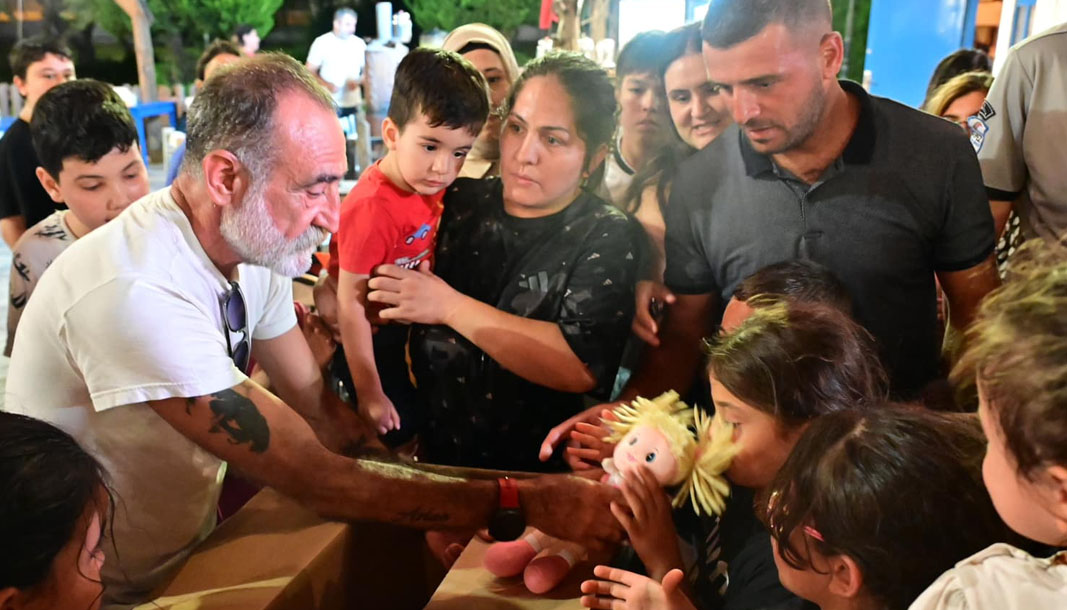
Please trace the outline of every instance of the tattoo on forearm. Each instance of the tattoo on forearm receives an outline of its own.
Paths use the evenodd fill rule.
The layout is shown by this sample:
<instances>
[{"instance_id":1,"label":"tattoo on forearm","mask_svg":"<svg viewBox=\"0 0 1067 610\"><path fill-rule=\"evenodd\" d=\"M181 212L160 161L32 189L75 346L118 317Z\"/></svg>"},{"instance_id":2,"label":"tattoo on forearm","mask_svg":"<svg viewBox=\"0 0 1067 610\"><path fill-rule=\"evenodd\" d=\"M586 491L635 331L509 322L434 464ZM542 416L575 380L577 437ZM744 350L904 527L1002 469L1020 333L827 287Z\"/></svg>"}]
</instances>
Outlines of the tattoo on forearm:
<instances>
[{"instance_id":1,"label":"tattoo on forearm","mask_svg":"<svg viewBox=\"0 0 1067 610\"><path fill-rule=\"evenodd\" d=\"M230 389L226 389L209 396L209 407L213 414L212 427L208 430L213 433L224 432L229 435L231 444L248 444L253 452L262 453L268 449L270 434L269 425L252 400ZM187 404L187 413L192 405Z\"/></svg>"},{"instance_id":2,"label":"tattoo on forearm","mask_svg":"<svg viewBox=\"0 0 1067 610\"><path fill-rule=\"evenodd\" d=\"M426 508L418 507L411 510L401 512L397 514L399 522L409 523L413 525L426 524L438 524L448 522L450 518L447 513Z\"/></svg>"}]
</instances>

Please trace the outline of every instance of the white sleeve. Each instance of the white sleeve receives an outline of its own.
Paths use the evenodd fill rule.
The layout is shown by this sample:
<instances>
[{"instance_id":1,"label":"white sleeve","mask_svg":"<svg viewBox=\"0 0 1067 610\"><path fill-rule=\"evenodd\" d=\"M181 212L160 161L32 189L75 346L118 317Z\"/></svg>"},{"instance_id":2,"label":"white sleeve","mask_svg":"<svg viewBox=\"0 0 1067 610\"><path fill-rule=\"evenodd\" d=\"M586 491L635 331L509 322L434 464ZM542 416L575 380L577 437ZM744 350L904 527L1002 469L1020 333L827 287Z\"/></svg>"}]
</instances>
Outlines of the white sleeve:
<instances>
[{"instance_id":1,"label":"white sleeve","mask_svg":"<svg viewBox=\"0 0 1067 610\"><path fill-rule=\"evenodd\" d=\"M25 239L21 239L16 243L12 253L12 262L9 279L9 296L7 326L7 337L4 354L10 357L17 327L30 297L41 275L51 262L51 252L42 249L35 236L28 231Z\"/></svg>"},{"instance_id":2,"label":"white sleeve","mask_svg":"<svg viewBox=\"0 0 1067 610\"><path fill-rule=\"evenodd\" d=\"M961 583L953 569L943 574L932 584L910 605L908 610L969 610L970 606Z\"/></svg>"},{"instance_id":3,"label":"white sleeve","mask_svg":"<svg viewBox=\"0 0 1067 610\"><path fill-rule=\"evenodd\" d=\"M1033 80L1019 59L1017 51L1012 51L992 86L972 128L972 142L978 154L984 181L992 199L1013 200L1025 188L1027 181L1027 169L1024 156L1023 139L1033 88Z\"/></svg>"},{"instance_id":4,"label":"white sleeve","mask_svg":"<svg viewBox=\"0 0 1067 610\"><path fill-rule=\"evenodd\" d=\"M16 246L12 259L12 264L9 274L9 297L7 323L7 335L4 355L10 357L13 345L15 332L23 310L28 300L31 281L28 277L29 270L21 260L21 255Z\"/></svg>"},{"instance_id":5,"label":"white sleeve","mask_svg":"<svg viewBox=\"0 0 1067 610\"><path fill-rule=\"evenodd\" d=\"M316 70L320 68L324 60L325 48L325 44L322 38L320 37L314 40L309 50L306 62L310 67Z\"/></svg>"},{"instance_id":6,"label":"white sleeve","mask_svg":"<svg viewBox=\"0 0 1067 610\"><path fill-rule=\"evenodd\" d=\"M253 340L265 340L277 337L292 329L297 323L293 301L292 280L271 272L268 291L260 319L256 322L253 332Z\"/></svg>"},{"instance_id":7,"label":"white sleeve","mask_svg":"<svg viewBox=\"0 0 1067 610\"><path fill-rule=\"evenodd\" d=\"M59 331L65 338L69 358L82 376L96 410L101 411L118 406L168 398L201 396L235 386L247 378L234 365L228 354L221 323L211 314L176 289L137 278L117 278L91 291L66 311Z\"/></svg>"}]
</instances>

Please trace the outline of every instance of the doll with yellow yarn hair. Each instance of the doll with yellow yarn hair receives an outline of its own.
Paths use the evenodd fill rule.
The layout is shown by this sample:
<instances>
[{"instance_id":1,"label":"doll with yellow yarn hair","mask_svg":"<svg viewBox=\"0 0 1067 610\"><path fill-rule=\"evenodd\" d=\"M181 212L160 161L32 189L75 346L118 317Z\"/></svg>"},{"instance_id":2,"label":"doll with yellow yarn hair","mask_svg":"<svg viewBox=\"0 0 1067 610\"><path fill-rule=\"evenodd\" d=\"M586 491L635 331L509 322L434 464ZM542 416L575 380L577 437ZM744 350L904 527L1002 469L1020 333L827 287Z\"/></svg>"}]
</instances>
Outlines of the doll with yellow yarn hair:
<instances>
[{"instance_id":1,"label":"doll with yellow yarn hair","mask_svg":"<svg viewBox=\"0 0 1067 610\"><path fill-rule=\"evenodd\" d=\"M678 394L670 390L653 401L638 397L632 405L622 405L614 410L615 420L603 421L613 432L605 440L616 445L613 456L602 461L608 482L617 486L637 465L645 465L663 487L681 486L672 503L676 507L682 506L688 497L692 501L697 514L719 514L722 510L730 490L722 475L736 453L729 425L717 418L689 408L678 400Z\"/></svg>"},{"instance_id":2,"label":"doll with yellow yarn hair","mask_svg":"<svg viewBox=\"0 0 1067 610\"><path fill-rule=\"evenodd\" d=\"M689 498L698 514L719 514L724 508L729 488L722 476L735 452L731 432L720 420L705 416L680 402L677 392L669 391L654 400L638 398L630 405L621 405L613 411L614 419L603 421L612 432L604 441L616 444L613 456L604 460L605 482L620 486L626 478L651 474L660 487L680 486L671 504L681 507ZM578 560L588 557L582 547L553 539L536 530L518 541L493 544L486 553L485 566L495 575L505 577L523 575L526 586L532 592L540 594L555 588ZM627 518L617 505L611 510L619 520Z\"/></svg>"}]
</instances>

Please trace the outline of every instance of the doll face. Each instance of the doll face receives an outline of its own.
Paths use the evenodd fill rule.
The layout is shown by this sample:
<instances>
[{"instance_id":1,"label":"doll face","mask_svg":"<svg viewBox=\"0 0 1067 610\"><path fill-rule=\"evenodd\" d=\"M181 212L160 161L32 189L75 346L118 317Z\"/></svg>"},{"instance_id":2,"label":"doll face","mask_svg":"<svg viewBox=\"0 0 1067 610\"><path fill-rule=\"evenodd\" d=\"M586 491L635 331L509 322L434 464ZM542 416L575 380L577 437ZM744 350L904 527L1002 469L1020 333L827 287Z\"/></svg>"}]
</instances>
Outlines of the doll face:
<instances>
[{"instance_id":1,"label":"doll face","mask_svg":"<svg viewBox=\"0 0 1067 610\"><path fill-rule=\"evenodd\" d=\"M670 449L669 441L658 429L648 426L637 426L625 435L615 448L613 456L616 468L625 475L640 465L646 466L661 484L666 485L674 479L677 473L677 463Z\"/></svg>"}]
</instances>

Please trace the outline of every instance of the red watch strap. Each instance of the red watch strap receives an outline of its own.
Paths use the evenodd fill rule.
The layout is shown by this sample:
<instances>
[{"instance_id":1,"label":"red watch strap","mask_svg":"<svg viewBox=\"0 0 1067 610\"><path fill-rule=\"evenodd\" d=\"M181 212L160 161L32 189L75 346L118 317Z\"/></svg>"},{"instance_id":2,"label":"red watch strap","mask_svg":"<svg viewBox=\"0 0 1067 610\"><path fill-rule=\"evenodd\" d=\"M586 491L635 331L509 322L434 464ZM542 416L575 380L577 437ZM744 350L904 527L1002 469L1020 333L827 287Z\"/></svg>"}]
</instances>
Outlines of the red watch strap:
<instances>
[{"instance_id":1,"label":"red watch strap","mask_svg":"<svg viewBox=\"0 0 1067 610\"><path fill-rule=\"evenodd\" d=\"M499 507L502 509L519 509L519 497L517 484L514 480L507 477L498 478L499 490Z\"/></svg>"}]
</instances>

